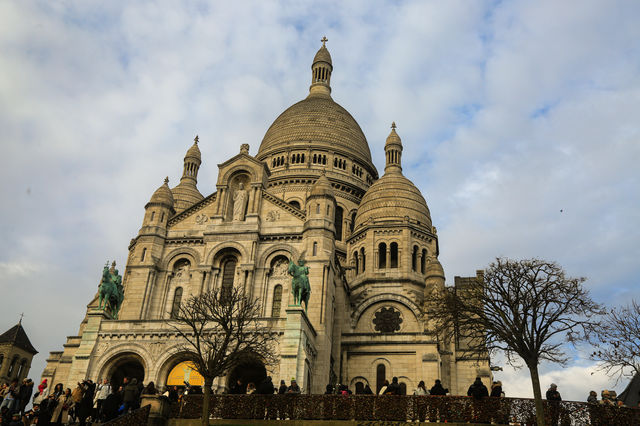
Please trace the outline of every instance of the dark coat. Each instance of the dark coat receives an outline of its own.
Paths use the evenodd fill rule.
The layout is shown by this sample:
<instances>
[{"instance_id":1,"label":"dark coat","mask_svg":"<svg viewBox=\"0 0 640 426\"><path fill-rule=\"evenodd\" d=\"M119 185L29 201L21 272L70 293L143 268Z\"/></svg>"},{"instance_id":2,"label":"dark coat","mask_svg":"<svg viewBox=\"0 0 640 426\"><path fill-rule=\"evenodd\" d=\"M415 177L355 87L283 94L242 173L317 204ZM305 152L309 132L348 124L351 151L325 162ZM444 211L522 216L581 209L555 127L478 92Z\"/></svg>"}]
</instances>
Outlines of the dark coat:
<instances>
[{"instance_id":1,"label":"dark coat","mask_svg":"<svg viewBox=\"0 0 640 426\"><path fill-rule=\"evenodd\" d=\"M387 388L387 389L384 394L387 395L399 395L401 394L401 390L399 384L396 382L392 382Z\"/></svg>"},{"instance_id":2,"label":"dark coat","mask_svg":"<svg viewBox=\"0 0 640 426\"><path fill-rule=\"evenodd\" d=\"M430 395L437 395L442 396L446 395L447 391L441 384L442 383L436 383L430 390Z\"/></svg>"},{"instance_id":3,"label":"dark coat","mask_svg":"<svg viewBox=\"0 0 640 426\"><path fill-rule=\"evenodd\" d=\"M549 389L546 393L546 399L549 401L562 401L562 400L561 396L557 390L555 390Z\"/></svg>"},{"instance_id":4,"label":"dark coat","mask_svg":"<svg viewBox=\"0 0 640 426\"><path fill-rule=\"evenodd\" d=\"M482 382L482 381L477 379L469 388L467 394L467 396L472 396L476 399L481 399L481 398L489 396L489 395L488 391L486 387Z\"/></svg>"},{"instance_id":5,"label":"dark coat","mask_svg":"<svg viewBox=\"0 0 640 426\"><path fill-rule=\"evenodd\" d=\"M129 382L124 389L123 402L128 403L134 402L138 400L139 396L139 392L137 384L130 383Z\"/></svg>"},{"instance_id":6,"label":"dark coat","mask_svg":"<svg viewBox=\"0 0 640 426\"><path fill-rule=\"evenodd\" d=\"M258 394L262 394L266 395L273 394L275 389L271 379L267 377L260 382L256 390L257 395Z\"/></svg>"},{"instance_id":7,"label":"dark coat","mask_svg":"<svg viewBox=\"0 0 640 426\"><path fill-rule=\"evenodd\" d=\"M278 394L286 394L287 392L287 388L286 384L283 384L279 387Z\"/></svg>"},{"instance_id":8,"label":"dark coat","mask_svg":"<svg viewBox=\"0 0 640 426\"><path fill-rule=\"evenodd\" d=\"M118 409L121 404L117 393L113 393L109 395L104 401L102 407L104 417L105 415L105 420L109 421L117 417Z\"/></svg>"},{"instance_id":9,"label":"dark coat","mask_svg":"<svg viewBox=\"0 0 640 426\"><path fill-rule=\"evenodd\" d=\"M500 386L493 386L492 389L490 396L493 397L501 397L502 395L502 387Z\"/></svg>"}]
</instances>

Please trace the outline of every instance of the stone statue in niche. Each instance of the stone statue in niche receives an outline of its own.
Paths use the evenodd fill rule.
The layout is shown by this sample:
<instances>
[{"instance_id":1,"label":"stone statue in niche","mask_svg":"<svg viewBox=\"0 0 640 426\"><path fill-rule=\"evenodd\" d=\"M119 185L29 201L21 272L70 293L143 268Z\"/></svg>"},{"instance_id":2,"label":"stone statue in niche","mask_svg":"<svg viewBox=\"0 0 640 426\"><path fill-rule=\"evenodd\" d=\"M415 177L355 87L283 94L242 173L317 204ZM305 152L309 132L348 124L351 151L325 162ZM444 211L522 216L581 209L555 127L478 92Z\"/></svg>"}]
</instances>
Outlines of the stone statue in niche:
<instances>
[{"instance_id":1,"label":"stone statue in niche","mask_svg":"<svg viewBox=\"0 0 640 426\"><path fill-rule=\"evenodd\" d=\"M243 221L247 203L248 193L244 188L244 184L239 182L238 188L234 194L233 199L233 221Z\"/></svg>"}]
</instances>

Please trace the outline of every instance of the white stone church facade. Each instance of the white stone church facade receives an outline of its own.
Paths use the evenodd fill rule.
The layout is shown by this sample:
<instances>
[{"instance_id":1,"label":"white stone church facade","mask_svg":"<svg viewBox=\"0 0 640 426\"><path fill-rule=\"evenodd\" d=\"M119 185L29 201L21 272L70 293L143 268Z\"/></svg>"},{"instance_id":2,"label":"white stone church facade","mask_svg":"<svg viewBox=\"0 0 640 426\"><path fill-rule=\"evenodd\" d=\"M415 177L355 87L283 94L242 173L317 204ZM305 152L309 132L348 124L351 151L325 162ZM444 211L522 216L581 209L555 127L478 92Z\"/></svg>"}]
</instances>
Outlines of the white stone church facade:
<instances>
[{"instance_id":1,"label":"white stone church facade","mask_svg":"<svg viewBox=\"0 0 640 426\"><path fill-rule=\"evenodd\" d=\"M215 192L203 197L196 185L201 156L197 139L184 158L184 172L179 184L171 189L166 180L146 205L141 230L130 243L127 264L122 272L125 298L117 321L98 309L96 299L90 303L77 336L69 336L63 351L51 352L42 378L69 386L86 377L94 380L130 374L165 386L169 371L184 359L177 336L166 323L179 301L208 289L238 285L262 302L262 322L279 336L278 363L265 367L275 383L295 377L305 392L322 393L328 383L346 383L354 391L358 383L369 384L375 393L382 380L396 376L410 393L421 379L429 386L438 378L454 394L463 394L477 374L490 381L489 360L480 363L461 357L455 343L445 344L426 332L425 299L433 288L445 286L444 270L438 261L438 236L422 193L401 173L402 145L394 124L385 146L386 162L383 177L379 177L365 136L354 118L331 98L330 78L333 70L331 57L323 42L312 63L312 83L307 97L284 111L268 129L255 157L249 154L249 145L242 145L238 154L220 165ZM287 262L304 256L312 290L307 313L289 306L293 301ZM237 371L217 380L217 391L224 389ZM456 278L456 285L475 278Z\"/></svg>"}]
</instances>

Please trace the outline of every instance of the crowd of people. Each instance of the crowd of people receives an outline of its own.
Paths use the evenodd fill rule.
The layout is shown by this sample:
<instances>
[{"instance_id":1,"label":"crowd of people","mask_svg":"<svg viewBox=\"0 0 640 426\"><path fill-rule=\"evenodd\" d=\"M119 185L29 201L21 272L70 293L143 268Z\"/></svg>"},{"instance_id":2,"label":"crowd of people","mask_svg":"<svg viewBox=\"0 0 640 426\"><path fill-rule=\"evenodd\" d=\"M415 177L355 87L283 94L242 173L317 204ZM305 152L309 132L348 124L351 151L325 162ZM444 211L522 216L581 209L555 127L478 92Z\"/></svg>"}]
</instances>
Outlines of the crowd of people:
<instances>
[{"instance_id":1,"label":"crowd of people","mask_svg":"<svg viewBox=\"0 0 640 426\"><path fill-rule=\"evenodd\" d=\"M157 395L153 381L145 387L134 378L124 378L122 385L114 390L107 379L98 384L89 379L81 382L73 389L64 387L62 383L57 383L51 391L45 378L33 392L33 381L26 378L20 386L16 379L10 384L5 384L0 387L0 425L17 426L27 426L36 424L40 426L77 424L83 426L96 422L103 422L111 420L120 415L139 408L141 395ZM31 400L33 404L31 410L24 411Z\"/></svg>"},{"instance_id":2,"label":"crowd of people","mask_svg":"<svg viewBox=\"0 0 640 426\"><path fill-rule=\"evenodd\" d=\"M152 381L146 387L135 378L125 377L118 389L113 389L108 380L97 383L87 380L81 382L72 390L59 383L50 391L47 380L43 380L34 392L34 382L30 379L24 379L20 384L17 379L0 387L0 425L17 426L26 426L36 424L40 426L76 424L83 426L96 422L108 421L140 407L141 395L160 395ZM258 383L250 382L245 385L240 378L229 389L228 394L301 394L302 390L293 377L288 386L283 379L278 387L273 384L272 377L268 376ZM376 393L366 384L359 383L356 387L356 394L369 395L405 395L406 391L395 376L390 383L386 379ZM501 381L493 381L490 392L479 377L468 387L467 396L479 399L486 397L505 397ZM203 394L201 386L190 386L185 382L186 387L170 386L161 394L174 403L179 401L183 394ZM591 391L587 399L588 403L616 406L624 406L613 391L603 390L599 401L595 391ZM441 380L435 380L434 385L428 390L423 380L419 382L417 388L413 391L413 395L447 395L450 391L442 386ZM346 384L327 384L325 394L349 395L353 393ZM546 400L558 402L563 400L556 385L552 383L546 393ZM34 404L31 410L25 410L31 400Z\"/></svg>"}]
</instances>

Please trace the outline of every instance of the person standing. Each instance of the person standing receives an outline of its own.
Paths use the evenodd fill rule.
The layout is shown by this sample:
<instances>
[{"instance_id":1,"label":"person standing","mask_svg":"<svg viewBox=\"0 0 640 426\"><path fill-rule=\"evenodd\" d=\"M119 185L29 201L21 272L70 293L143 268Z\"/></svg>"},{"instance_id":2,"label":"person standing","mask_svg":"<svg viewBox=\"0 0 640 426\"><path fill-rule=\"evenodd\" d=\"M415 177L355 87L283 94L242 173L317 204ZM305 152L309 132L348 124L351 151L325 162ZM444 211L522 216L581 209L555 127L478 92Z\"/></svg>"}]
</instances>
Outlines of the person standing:
<instances>
[{"instance_id":1,"label":"person standing","mask_svg":"<svg viewBox=\"0 0 640 426\"><path fill-rule=\"evenodd\" d=\"M97 418L102 420L103 416L102 407L107 397L112 393L111 386L108 380L104 379L102 383L98 387L96 394L96 400L97 408L96 406L97 414Z\"/></svg>"},{"instance_id":2,"label":"person standing","mask_svg":"<svg viewBox=\"0 0 640 426\"><path fill-rule=\"evenodd\" d=\"M301 390L299 386L298 386L295 378L292 378L291 380L291 384L288 388L287 390L287 394L301 394Z\"/></svg>"},{"instance_id":3,"label":"person standing","mask_svg":"<svg viewBox=\"0 0 640 426\"><path fill-rule=\"evenodd\" d=\"M124 388L123 394L124 410L125 415L131 410L135 410L140 396L138 390L137 379L133 378Z\"/></svg>"},{"instance_id":4,"label":"person standing","mask_svg":"<svg viewBox=\"0 0 640 426\"><path fill-rule=\"evenodd\" d=\"M423 395L428 395L428 390L427 392L426 387L424 381L421 380L418 385L418 386L414 392L414 395L425 396Z\"/></svg>"},{"instance_id":5,"label":"person standing","mask_svg":"<svg viewBox=\"0 0 640 426\"><path fill-rule=\"evenodd\" d=\"M562 399L560 394L557 389L557 385L554 383L552 383L546 393L546 399L549 401L558 401L556 402L562 401Z\"/></svg>"},{"instance_id":6,"label":"person standing","mask_svg":"<svg viewBox=\"0 0 640 426\"><path fill-rule=\"evenodd\" d=\"M74 402L70 388L67 388L64 393L58 398L58 402L54 410L51 418L51 422L57 425L67 424L69 420L69 410L74 406Z\"/></svg>"},{"instance_id":7,"label":"person standing","mask_svg":"<svg viewBox=\"0 0 640 426\"><path fill-rule=\"evenodd\" d=\"M472 396L476 399L481 399L484 397L488 397L489 395L488 391L486 387L482 382L481 377L476 377L475 382L468 388L467 396Z\"/></svg>"},{"instance_id":8,"label":"person standing","mask_svg":"<svg viewBox=\"0 0 640 426\"><path fill-rule=\"evenodd\" d=\"M597 393L593 390L589 392L589 395L587 399L587 402L593 404L598 404Z\"/></svg>"},{"instance_id":9,"label":"person standing","mask_svg":"<svg viewBox=\"0 0 640 426\"><path fill-rule=\"evenodd\" d=\"M3 407L8 407L9 412L14 411L16 407L16 403L18 396L19 392L18 381L14 379L8 388L3 401L0 406L0 410Z\"/></svg>"},{"instance_id":10,"label":"person standing","mask_svg":"<svg viewBox=\"0 0 640 426\"><path fill-rule=\"evenodd\" d=\"M22 384L19 389L18 394L18 407L15 408L19 411L21 417L24 416L25 409L28 404L33 392L33 388L34 384L31 379L24 379Z\"/></svg>"},{"instance_id":11,"label":"person standing","mask_svg":"<svg viewBox=\"0 0 640 426\"><path fill-rule=\"evenodd\" d=\"M492 387L490 395L492 397L502 397L503 392L502 388L502 384L501 381L494 381L492 385Z\"/></svg>"},{"instance_id":12,"label":"person standing","mask_svg":"<svg viewBox=\"0 0 640 426\"><path fill-rule=\"evenodd\" d=\"M400 386L398 382L398 378L393 376L391 384L388 385L386 391L383 393L386 395L400 395Z\"/></svg>"},{"instance_id":13,"label":"person standing","mask_svg":"<svg viewBox=\"0 0 640 426\"><path fill-rule=\"evenodd\" d=\"M435 382L434 386L430 389L430 395L433 395L444 396L448 393L448 389L446 389L442 386L441 381L442 380L436 379Z\"/></svg>"},{"instance_id":14,"label":"person standing","mask_svg":"<svg viewBox=\"0 0 640 426\"><path fill-rule=\"evenodd\" d=\"M281 382L278 390L278 394L286 394L287 392L287 388L286 384L284 380L281 380Z\"/></svg>"}]
</instances>

